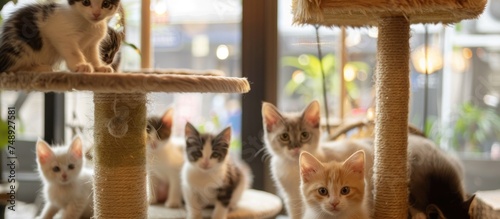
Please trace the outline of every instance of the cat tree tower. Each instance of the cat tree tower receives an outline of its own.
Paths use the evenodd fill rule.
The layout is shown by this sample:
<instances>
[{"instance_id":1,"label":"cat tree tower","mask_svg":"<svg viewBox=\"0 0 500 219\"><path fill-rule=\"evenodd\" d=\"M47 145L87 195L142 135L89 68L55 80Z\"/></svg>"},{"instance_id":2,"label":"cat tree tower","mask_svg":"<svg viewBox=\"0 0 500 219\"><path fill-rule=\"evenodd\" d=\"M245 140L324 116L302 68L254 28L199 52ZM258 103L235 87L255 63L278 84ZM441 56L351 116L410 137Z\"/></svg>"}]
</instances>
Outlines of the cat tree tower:
<instances>
[{"instance_id":1,"label":"cat tree tower","mask_svg":"<svg viewBox=\"0 0 500 219\"><path fill-rule=\"evenodd\" d=\"M375 204L374 213L374 218L378 219L395 218L406 218L408 213L408 174L407 155L409 84L409 49L410 24L423 23L439 23L450 24L465 19L473 19L481 14L486 4L486 0L294 0L292 8L295 24L318 24L326 26L347 26L358 27L377 26L379 31L378 40L376 79L376 113L374 179L374 200Z\"/></svg>"},{"instance_id":2,"label":"cat tree tower","mask_svg":"<svg viewBox=\"0 0 500 219\"><path fill-rule=\"evenodd\" d=\"M217 71L200 72L184 70L170 70L165 72L133 73L85 73L51 72L44 73L32 72L18 72L0 73L0 89L7 90L39 91L46 92L93 91L95 111L94 116L95 165L94 194L95 218L126 218L135 219L148 217L148 205L146 187L146 93L151 92L194 92L245 93L250 90L249 84L245 78L224 77Z\"/></svg>"}]
</instances>

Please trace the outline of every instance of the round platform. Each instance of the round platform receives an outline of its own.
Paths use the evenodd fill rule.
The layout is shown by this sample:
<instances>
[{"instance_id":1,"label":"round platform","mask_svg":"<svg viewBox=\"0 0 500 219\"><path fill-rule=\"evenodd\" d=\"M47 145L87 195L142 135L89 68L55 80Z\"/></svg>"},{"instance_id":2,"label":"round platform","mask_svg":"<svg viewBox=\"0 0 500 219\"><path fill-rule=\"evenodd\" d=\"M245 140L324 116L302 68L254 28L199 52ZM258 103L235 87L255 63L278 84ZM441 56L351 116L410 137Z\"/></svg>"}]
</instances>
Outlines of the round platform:
<instances>
[{"instance_id":1,"label":"round platform","mask_svg":"<svg viewBox=\"0 0 500 219\"><path fill-rule=\"evenodd\" d=\"M257 219L274 218L282 209L282 202L280 198L270 193L269 193L252 189L245 191L242 198L238 204L238 208L230 212L227 219ZM148 219L186 219L186 211L184 208L178 209L165 208L162 204L148 206ZM205 209L203 213L204 218L209 218L213 209Z\"/></svg>"}]
</instances>

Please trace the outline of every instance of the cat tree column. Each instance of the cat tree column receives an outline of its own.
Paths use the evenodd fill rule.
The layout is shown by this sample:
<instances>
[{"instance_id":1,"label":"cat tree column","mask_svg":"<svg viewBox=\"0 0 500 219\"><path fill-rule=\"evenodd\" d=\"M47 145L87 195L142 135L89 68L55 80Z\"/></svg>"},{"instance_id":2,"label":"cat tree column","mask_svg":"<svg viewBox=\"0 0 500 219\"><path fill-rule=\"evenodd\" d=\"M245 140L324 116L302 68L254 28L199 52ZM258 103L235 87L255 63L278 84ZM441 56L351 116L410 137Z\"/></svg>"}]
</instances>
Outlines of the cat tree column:
<instances>
[{"instance_id":1,"label":"cat tree column","mask_svg":"<svg viewBox=\"0 0 500 219\"><path fill-rule=\"evenodd\" d=\"M222 77L218 71L206 72L199 72L180 70L171 70L167 72L135 73L78 73L60 72L40 73L30 72L0 73L0 89L7 90L41 91L46 92L60 92L85 90L94 92L95 116L94 132L95 138L95 159L94 202L95 218L116 218L143 219L148 217L148 204L146 194L146 146L146 92L203 92L226 93L247 93L250 89L246 78Z\"/></svg>"},{"instance_id":2,"label":"cat tree column","mask_svg":"<svg viewBox=\"0 0 500 219\"><path fill-rule=\"evenodd\" d=\"M319 24L327 26L351 26L355 27L374 26L379 28L376 77L376 113L374 178L375 188L373 192L375 204L374 218L406 218L408 206L407 138L409 87L409 28L411 23L451 23L466 19L475 18L481 14L486 4L486 0L400 0L396 1L380 0L294 0L292 9L294 16L295 23L302 24Z\"/></svg>"}]
</instances>

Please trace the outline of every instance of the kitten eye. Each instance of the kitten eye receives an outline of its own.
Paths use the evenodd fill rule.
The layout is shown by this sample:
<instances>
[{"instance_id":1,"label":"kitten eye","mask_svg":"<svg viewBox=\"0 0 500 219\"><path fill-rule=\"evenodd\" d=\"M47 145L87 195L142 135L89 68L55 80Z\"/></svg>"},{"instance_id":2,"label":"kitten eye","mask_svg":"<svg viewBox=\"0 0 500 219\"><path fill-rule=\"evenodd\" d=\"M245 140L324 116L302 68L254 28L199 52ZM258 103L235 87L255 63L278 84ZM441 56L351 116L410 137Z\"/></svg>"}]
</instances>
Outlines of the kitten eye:
<instances>
[{"instance_id":1,"label":"kitten eye","mask_svg":"<svg viewBox=\"0 0 500 219\"><path fill-rule=\"evenodd\" d=\"M285 141L289 141L289 137L288 133L284 133L280 135L280 140Z\"/></svg>"},{"instance_id":2,"label":"kitten eye","mask_svg":"<svg viewBox=\"0 0 500 219\"><path fill-rule=\"evenodd\" d=\"M104 1L102 4L102 8L106 8L106 9L111 7L112 6L110 1Z\"/></svg>"},{"instance_id":3,"label":"kitten eye","mask_svg":"<svg viewBox=\"0 0 500 219\"><path fill-rule=\"evenodd\" d=\"M53 172L59 172L60 170L61 169L57 166L56 166L52 168Z\"/></svg>"},{"instance_id":4,"label":"kitten eye","mask_svg":"<svg viewBox=\"0 0 500 219\"><path fill-rule=\"evenodd\" d=\"M196 152L192 152L191 155L195 158L202 157L202 153L199 151L194 151Z\"/></svg>"},{"instance_id":5,"label":"kitten eye","mask_svg":"<svg viewBox=\"0 0 500 219\"><path fill-rule=\"evenodd\" d=\"M90 6L91 4L90 0L82 0L82 5L86 6Z\"/></svg>"},{"instance_id":6,"label":"kitten eye","mask_svg":"<svg viewBox=\"0 0 500 219\"><path fill-rule=\"evenodd\" d=\"M215 152L213 154L212 152L211 158L217 159L221 157L221 155L219 153Z\"/></svg>"},{"instance_id":7,"label":"kitten eye","mask_svg":"<svg viewBox=\"0 0 500 219\"><path fill-rule=\"evenodd\" d=\"M308 140L310 137L310 133L308 132L302 132L301 135L302 140Z\"/></svg>"},{"instance_id":8,"label":"kitten eye","mask_svg":"<svg viewBox=\"0 0 500 219\"><path fill-rule=\"evenodd\" d=\"M350 193L350 188L347 186L343 187L342 187L340 192L342 195L346 195Z\"/></svg>"},{"instance_id":9,"label":"kitten eye","mask_svg":"<svg viewBox=\"0 0 500 219\"><path fill-rule=\"evenodd\" d=\"M325 188L324 187L320 187L318 190L318 193L322 196L327 196L328 194L328 190Z\"/></svg>"},{"instance_id":10,"label":"kitten eye","mask_svg":"<svg viewBox=\"0 0 500 219\"><path fill-rule=\"evenodd\" d=\"M69 169L71 170L75 168L74 164L69 164L68 166L68 170Z\"/></svg>"}]
</instances>

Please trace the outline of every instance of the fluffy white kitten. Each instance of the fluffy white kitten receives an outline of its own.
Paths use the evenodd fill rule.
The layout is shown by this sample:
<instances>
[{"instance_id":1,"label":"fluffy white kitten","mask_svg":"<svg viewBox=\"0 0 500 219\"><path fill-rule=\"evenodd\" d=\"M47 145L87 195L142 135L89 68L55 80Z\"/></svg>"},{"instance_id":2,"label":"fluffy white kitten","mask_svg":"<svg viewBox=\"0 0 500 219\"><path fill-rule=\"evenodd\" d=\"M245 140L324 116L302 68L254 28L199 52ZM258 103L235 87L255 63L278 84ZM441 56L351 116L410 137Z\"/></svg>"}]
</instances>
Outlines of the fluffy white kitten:
<instances>
[{"instance_id":1,"label":"fluffy white kitten","mask_svg":"<svg viewBox=\"0 0 500 219\"><path fill-rule=\"evenodd\" d=\"M64 59L69 70L76 72L114 72L111 67L102 63L99 51L101 41L107 36L107 21L116 11L120 3L120 0L68 0L67 3L36 3L25 6L14 12L4 23L0 43L0 72L11 71L52 71L55 65Z\"/></svg>"},{"instance_id":2,"label":"fluffy white kitten","mask_svg":"<svg viewBox=\"0 0 500 219\"><path fill-rule=\"evenodd\" d=\"M91 170L84 167L85 160L82 151L82 144L80 137L76 137L70 145L51 148L48 143L40 139L36 142L36 149L38 169L43 183L43 196L45 199L45 205L39 218L46 219L50 219L62 209L62 219L75 219L83 216L88 217L92 215L93 185L93 175Z\"/></svg>"}]
</instances>

